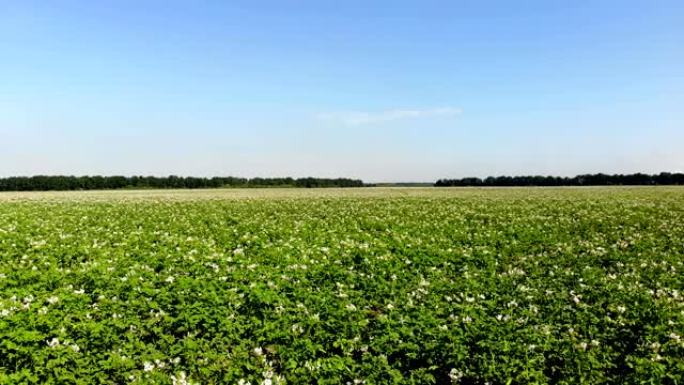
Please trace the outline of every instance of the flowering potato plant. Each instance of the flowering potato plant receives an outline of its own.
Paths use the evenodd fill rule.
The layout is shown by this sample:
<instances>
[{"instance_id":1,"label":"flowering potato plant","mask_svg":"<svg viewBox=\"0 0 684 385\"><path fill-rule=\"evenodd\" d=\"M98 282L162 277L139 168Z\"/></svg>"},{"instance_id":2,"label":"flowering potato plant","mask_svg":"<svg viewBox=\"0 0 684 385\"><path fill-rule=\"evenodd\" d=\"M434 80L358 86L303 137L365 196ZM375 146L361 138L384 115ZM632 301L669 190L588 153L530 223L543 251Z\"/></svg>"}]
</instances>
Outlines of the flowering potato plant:
<instances>
[{"instance_id":1,"label":"flowering potato plant","mask_svg":"<svg viewBox=\"0 0 684 385\"><path fill-rule=\"evenodd\" d=\"M73 193L0 196L0 384L303 384L684 384L684 188L668 188L506 189L376 189L337 191L294 191L222 193Z\"/></svg>"}]
</instances>

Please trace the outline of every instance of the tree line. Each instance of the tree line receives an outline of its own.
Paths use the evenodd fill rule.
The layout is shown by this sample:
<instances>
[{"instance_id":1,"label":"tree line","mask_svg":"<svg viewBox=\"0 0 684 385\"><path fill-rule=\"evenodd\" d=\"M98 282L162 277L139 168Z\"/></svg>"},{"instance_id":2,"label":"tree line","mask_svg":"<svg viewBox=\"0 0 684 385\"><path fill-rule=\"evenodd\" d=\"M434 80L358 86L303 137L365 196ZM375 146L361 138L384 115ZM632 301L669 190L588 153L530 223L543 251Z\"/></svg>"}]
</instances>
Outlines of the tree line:
<instances>
[{"instance_id":1,"label":"tree line","mask_svg":"<svg viewBox=\"0 0 684 385\"><path fill-rule=\"evenodd\" d=\"M438 187L457 186L596 186L619 185L684 185L684 173L675 173L661 172L663 173L650 175L641 173L629 174L615 174L611 175L599 173L597 174L585 174L572 177L544 176L499 176L495 177L491 176L483 179L475 177L470 177L458 179L440 179L433 185Z\"/></svg>"},{"instance_id":2,"label":"tree line","mask_svg":"<svg viewBox=\"0 0 684 385\"><path fill-rule=\"evenodd\" d=\"M237 187L249 188L268 187L291 187L310 188L333 187L355 187L374 186L357 179L343 178L293 178L289 177L279 178L202 177L167 176L163 177L147 176L52 176L38 175L28 177L24 176L0 178L0 191L86 190L107 189L159 189L172 188L183 189ZM650 175L641 173L631 174L585 174L572 177L544 176L491 176L483 179L475 177L456 179L441 179L433 184L438 187L455 186L595 186L618 185L684 185L684 173L663 173Z\"/></svg>"},{"instance_id":3,"label":"tree line","mask_svg":"<svg viewBox=\"0 0 684 385\"><path fill-rule=\"evenodd\" d=\"M208 178L196 177L168 176L164 177L146 176L47 176L40 175L27 177L12 177L0 178L0 191L35 191L58 190L84 190L107 189L141 189L150 188L159 189L172 188L185 189L208 188L235 187L300 187L304 188L325 187L361 187L365 184L360 180L344 178L293 178L289 177L281 178L250 178L228 177L212 177Z\"/></svg>"}]
</instances>

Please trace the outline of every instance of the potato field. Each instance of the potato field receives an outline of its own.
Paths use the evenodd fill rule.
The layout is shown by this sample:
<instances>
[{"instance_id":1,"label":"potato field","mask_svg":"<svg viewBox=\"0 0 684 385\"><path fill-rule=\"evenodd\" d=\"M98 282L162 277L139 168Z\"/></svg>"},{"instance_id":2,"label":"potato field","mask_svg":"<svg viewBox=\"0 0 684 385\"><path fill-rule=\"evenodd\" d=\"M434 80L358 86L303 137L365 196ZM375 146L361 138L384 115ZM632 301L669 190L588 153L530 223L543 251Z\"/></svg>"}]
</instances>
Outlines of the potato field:
<instances>
[{"instance_id":1,"label":"potato field","mask_svg":"<svg viewBox=\"0 0 684 385\"><path fill-rule=\"evenodd\" d=\"M684 384L684 187L607 187L603 188L426 188L264 189L108 191L0 194L0 384L242 384Z\"/></svg>"}]
</instances>

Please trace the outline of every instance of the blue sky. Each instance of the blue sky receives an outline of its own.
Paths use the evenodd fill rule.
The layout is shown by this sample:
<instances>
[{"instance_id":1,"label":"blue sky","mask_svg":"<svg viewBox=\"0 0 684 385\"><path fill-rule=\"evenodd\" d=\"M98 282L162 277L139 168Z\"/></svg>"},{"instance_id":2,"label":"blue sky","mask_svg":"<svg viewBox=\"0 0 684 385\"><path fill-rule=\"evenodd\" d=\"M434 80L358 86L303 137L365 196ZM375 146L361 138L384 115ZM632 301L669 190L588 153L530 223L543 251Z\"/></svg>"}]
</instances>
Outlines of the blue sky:
<instances>
[{"instance_id":1,"label":"blue sky","mask_svg":"<svg viewBox=\"0 0 684 385\"><path fill-rule=\"evenodd\" d=\"M684 171L684 1L185 1L21 1L0 1L0 175L63 174L116 174L358 177L368 181L430 181L443 177L531 174L572 175L591 172Z\"/></svg>"}]
</instances>

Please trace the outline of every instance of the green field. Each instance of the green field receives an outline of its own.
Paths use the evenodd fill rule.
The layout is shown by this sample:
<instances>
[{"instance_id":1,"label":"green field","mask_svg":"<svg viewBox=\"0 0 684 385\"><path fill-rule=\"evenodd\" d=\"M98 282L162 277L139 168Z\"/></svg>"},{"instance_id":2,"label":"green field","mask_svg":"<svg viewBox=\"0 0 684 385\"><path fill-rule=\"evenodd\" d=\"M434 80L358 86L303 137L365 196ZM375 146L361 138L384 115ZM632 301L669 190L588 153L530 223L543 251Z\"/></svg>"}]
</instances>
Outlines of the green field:
<instances>
[{"instance_id":1,"label":"green field","mask_svg":"<svg viewBox=\"0 0 684 385\"><path fill-rule=\"evenodd\" d=\"M531 384L684 384L684 188L670 187L613 188L442 188L302 189L0 193L0 384L242 384Z\"/></svg>"}]
</instances>

